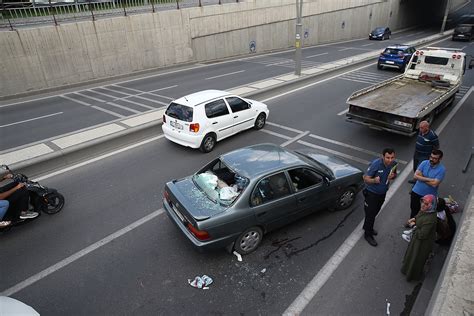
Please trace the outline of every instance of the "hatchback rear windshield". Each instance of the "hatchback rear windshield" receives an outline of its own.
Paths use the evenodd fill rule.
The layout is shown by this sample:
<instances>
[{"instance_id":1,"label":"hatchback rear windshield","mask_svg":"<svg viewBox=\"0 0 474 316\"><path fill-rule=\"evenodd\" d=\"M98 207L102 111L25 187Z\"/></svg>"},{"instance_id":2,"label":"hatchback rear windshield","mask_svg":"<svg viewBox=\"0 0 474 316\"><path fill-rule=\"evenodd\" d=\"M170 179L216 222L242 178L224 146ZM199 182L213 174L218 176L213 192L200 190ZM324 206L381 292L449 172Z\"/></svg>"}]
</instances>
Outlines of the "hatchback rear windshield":
<instances>
[{"instance_id":1,"label":"hatchback rear windshield","mask_svg":"<svg viewBox=\"0 0 474 316\"><path fill-rule=\"evenodd\" d=\"M193 108L172 102L168 107L165 113L167 116L180 120L188 122L192 122L193 118Z\"/></svg>"},{"instance_id":2,"label":"hatchback rear windshield","mask_svg":"<svg viewBox=\"0 0 474 316\"><path fill-rule=\"evenodd\" d=\"M455 28L455 32L469 32L471 31L471 27L467 26L463 26L465 27L457 27Z\"/></svg>"},{"instance_id":3,"label":"hatchback rear windshield","mask_svg":"<svg viewBox=\"0 0 474 316\"><path fill-rule=\"evenodd\" d=\"M402 55L403 54L403 50L397 49L393 49L387 48L386 50L385 48L384 54L398 55Z\"/></svg>"},{"instance_id":4,"label":"hatchback rear windshield","mask_svg":"<svg viewBox=\"0 0 474 316\"><path fill-rule=\"evenodd\" d=\"M427 64L443 65L447 65L449 61L449 59L448 58L431 56L425 56L424 62Z\"/></svg>"}]
</instances>

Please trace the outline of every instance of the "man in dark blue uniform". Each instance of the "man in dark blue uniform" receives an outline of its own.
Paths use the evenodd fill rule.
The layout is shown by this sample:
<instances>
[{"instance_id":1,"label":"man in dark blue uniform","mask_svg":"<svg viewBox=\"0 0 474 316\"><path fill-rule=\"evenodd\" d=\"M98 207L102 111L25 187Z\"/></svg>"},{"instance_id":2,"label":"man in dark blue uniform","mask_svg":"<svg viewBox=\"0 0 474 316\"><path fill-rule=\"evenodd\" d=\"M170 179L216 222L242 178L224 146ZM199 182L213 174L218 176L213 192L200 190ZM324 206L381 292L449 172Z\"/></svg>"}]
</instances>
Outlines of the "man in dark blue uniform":
<instances>
[{"instance_id":1,"label":"man in dark blue uniform","mask_svg":"<svg viewBox=\"0 0 474 316\"><path fill-rule=\"evenodd\" d=\"M382 153L382 157L372 161L363 177L366 187L363 192L365 197L364 207L365 213L365 219L363 228L365 232L364 237L371 246L377 246L377 243L373 236L377 235L377 232L373 228L375 219L381 208L385 200L386 193L388 190L390 181L394 179L397 173L396 168L397 164L395 160L395 151L391 148L385 148Z\"/></svg>"},{"instance_id":2,"label":"man in dark blue uniform","mask_svg":"<svg viewBox=\"0 0 474 316\"><path fill-rule=\"evenodd\" d=\"M415 173L420 163L425 160L428 160L432 151L435 149L439 149L439 140L437 134L431 129L429 124L426 120L419 123L419 133L417 137L414 155L413 160L413 169L414 173ZM412 179L407 182L414 184L417 180Z\"/></svg>"}]
</instances>

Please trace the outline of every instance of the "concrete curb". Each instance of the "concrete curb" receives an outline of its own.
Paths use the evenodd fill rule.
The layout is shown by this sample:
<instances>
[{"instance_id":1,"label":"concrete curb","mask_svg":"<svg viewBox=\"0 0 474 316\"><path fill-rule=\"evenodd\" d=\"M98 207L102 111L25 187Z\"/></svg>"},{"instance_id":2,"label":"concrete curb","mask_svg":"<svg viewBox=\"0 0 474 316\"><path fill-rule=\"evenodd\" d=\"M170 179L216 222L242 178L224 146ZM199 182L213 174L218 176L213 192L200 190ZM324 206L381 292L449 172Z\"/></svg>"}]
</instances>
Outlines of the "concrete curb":
<instances>
[{"instance_id":1,"label":"concrete curb","mask_svg":"<svg viewBox=\"0 0 474 316\"><path fill-rule=\"evenodd\" d=\"M458 229L454 238L455 243L451 247L430 301L427 309L424 315L474 315L474 245L472 241L474 238L474 186L472 186L460 221L458 225Z\"/></svg>"}]
</instances>

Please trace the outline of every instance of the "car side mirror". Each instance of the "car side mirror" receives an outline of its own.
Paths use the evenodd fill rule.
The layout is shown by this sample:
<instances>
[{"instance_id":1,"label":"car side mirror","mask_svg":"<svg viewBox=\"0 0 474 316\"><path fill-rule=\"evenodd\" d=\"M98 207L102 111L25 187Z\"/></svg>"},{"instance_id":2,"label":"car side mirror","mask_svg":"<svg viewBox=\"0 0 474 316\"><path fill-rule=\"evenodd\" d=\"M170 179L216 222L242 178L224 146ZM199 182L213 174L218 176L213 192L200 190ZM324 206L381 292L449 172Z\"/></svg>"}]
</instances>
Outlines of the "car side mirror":
<instances>
[{"instance_id":1,"label":"car side mirror","mask_svg":"<svg viewBox=\"0 0 474 316\"><path fill-rule=\"evenodd\" d=\"M325 186L330 186L330 179L326 176L323 177L323 182Z\"/></svg>"},{"instance_id":2,"label":"car side mirror","mask_svg":"<svg viewBox=\"0 0 474 316\"><path fill-rule=\"evenodd\" d=\"M474 58L471 58L468 68L471 69L474 67Z\"/></svg>"}]
</instances>

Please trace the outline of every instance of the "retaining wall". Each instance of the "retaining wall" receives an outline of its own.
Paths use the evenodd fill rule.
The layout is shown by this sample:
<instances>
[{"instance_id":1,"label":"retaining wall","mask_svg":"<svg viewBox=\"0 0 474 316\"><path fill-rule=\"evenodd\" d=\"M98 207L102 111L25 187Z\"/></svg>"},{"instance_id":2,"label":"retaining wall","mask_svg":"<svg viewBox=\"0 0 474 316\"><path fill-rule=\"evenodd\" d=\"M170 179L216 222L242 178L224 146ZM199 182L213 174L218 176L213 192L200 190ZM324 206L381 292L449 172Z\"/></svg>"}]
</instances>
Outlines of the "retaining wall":
<instances>
[{"instance_id":1,"label":"retaining wall","mask_svg":"<svg viewBox=\"0 0 474 316\"><path fill-rule=\"evenodd\" d=\"M26 92L76 84L88 81L113 77L188 62L199 62L235 56L289 48L294 46L296 9L294 0L242 0L236 3L189 8L105 19L33 28L25 28L0 32L0 98ZM305 0L303 7L303 46L367 36L368 32L376 26L388 25L394 30L416 23L416 17L401 13L407 1L393 0Z\"/></svg>"}]
</instances>

